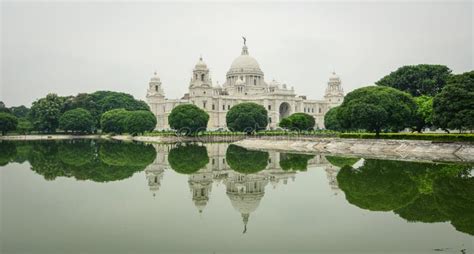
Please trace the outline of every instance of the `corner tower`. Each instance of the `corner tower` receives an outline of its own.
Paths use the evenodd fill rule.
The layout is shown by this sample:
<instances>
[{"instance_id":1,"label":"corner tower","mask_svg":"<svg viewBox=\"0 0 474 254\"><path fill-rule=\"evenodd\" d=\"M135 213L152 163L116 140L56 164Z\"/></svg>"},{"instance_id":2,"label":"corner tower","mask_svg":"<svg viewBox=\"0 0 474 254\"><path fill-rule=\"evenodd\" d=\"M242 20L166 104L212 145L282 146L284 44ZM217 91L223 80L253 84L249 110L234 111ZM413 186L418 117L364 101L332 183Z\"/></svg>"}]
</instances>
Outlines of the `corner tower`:
<instances>
[{"instance_id":1,"label":"corner tower","mask_svg":"<svg viewBox=\"0 0 474 254\"><path fill-rule=\"evenodd\" d=\"M344 96L344 92L341 84L341 80L339 76L334 72L333 72L327 84L327 86L324 97L325 101L328 103L329 107L330 108L338 106L343 103Z\"/></svg>"}]
</instances>

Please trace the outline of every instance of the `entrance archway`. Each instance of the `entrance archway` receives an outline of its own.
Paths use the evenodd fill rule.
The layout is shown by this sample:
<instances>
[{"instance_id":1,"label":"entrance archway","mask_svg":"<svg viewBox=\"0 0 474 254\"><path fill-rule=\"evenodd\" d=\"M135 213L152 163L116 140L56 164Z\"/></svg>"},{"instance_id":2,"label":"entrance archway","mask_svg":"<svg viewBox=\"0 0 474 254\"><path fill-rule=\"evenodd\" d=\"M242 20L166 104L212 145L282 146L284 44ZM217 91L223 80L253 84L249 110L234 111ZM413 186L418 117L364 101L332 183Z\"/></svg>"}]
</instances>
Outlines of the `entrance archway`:
<instances>
[{"instance_id":1,"label":"entrance archway","mask_svg":"<svg viewBox=\"0 0 474 254\"><path fill-rule=\"evenodd\" d=\"M289 116L290 114L290 107L289 103L285 102L284 102L280 104L279 111L280 120L284 118Z\"/></svg>"}]
</instances>

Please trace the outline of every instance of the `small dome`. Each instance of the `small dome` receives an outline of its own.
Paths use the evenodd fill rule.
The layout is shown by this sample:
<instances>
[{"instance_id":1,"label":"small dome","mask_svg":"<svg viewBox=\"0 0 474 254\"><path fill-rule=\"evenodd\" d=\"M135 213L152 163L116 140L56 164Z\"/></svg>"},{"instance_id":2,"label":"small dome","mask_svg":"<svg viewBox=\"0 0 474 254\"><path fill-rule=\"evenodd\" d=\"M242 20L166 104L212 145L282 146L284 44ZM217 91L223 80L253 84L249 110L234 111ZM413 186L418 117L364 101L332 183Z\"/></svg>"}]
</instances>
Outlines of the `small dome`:
<instances>
[{"instance_id":1,"label":"small dome","mask_svg":"<svg viewBox=\"0 0 474 254\"><path fill-rule=\"evenodd\" d=\"M157 72L154 72L154 74L150 80L152 82L159 82L160 80L159 75L158 77Z\"/></svg>"},{"instance_id":2,"label":"small dome","mask_svg":"<svg viewBox=\"0 0 474 254\"><path fill-rule=\"evenodd\" d=\"M340 77L333 71L330 77L330 80L340 80Z\"/></svg>"},{"instance_id":3,"label":"small dome","mask_svg":"<svg viewBox=\"0 0 474 254\"><path fill-rule=\"evenodd\" d=\"M274 78L268 85L270 86L268 87L279 87L280 85L279 81L278 83Z\"/></svg>"},{"instance_id":4,"label":"small dome","mask_svg":"<svg viewBox=\"0 0 474 254\"><path fill-rule=\"evenodd\" d=\"M200 57L198 62L196 63L195 68L196 69L207 69L207 65L206 64L203 60L202 57Z\"/></svg>"}]
</instances>

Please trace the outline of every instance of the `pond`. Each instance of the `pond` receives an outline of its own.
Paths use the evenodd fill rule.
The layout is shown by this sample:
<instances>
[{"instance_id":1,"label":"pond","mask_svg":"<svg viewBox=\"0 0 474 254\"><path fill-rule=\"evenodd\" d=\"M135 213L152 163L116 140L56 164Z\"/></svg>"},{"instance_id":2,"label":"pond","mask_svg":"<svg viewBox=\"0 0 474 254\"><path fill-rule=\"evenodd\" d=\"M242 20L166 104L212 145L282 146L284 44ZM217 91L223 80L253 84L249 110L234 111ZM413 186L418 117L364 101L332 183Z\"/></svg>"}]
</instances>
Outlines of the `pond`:
<instances>
[{"instance_id":1,"label":"pond","mask_svg":"<svg viewBox=\"0 0 474 254\"><path fill-rule=\"evenodd\" d=\"M344 157L331 155L283 153L272 151L253 151L225 143L201 144L158 144L127 143L93 140L73 140L69 141L0 142L1 212L0 253L265 253L328 252L351 253L385 252L398 253L471 253L474 249L474 186L473 165L466 163L395 161Z\"/></svg>"}]
</instances>

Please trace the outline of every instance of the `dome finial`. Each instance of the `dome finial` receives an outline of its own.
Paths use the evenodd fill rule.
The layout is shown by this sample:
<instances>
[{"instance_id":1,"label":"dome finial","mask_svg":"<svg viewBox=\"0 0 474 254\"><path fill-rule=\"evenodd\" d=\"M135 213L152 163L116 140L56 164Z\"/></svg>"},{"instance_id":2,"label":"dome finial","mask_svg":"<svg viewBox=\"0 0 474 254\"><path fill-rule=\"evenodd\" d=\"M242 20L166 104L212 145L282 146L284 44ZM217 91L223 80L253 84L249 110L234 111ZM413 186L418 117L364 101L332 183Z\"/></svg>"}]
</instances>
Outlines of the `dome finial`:
<instances>
[{"instance_id":1,"label":"dome finial","mask_svg":"<svg viewBox=\"0 0 474 254\"><path fill-rule=\"evenodd\" d=\"M241 55L248 55L249 53L248 54L248 49L246 45L246 37L242 36L244 43L242 50Z\"/></svg>"}]
</instances>

